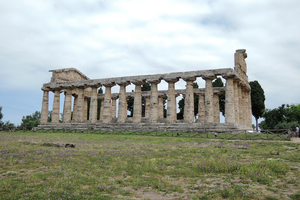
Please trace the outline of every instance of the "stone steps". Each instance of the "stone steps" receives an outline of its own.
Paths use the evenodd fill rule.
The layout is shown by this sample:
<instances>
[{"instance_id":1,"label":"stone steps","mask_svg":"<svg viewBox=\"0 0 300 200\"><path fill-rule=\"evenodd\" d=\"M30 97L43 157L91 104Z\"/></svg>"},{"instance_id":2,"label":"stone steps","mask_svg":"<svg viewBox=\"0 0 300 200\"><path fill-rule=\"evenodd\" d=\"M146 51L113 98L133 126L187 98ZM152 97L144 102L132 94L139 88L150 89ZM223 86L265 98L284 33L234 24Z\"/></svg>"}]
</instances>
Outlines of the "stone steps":
<instances>
[{"instance_id":1,"label":"stone steps","mask_svg":"<svg viewBox=\"0 0 300 200\"><path fill-rule=\"evenodd\" d=\"M131 130L152 131L156 130L160 131L179 132L224 132L230 131L231 132L235 132L243 130L250 130L249 128L234 124L222 123L191 123L193 124L185 123L176 123L172 124L160 123L137 123L139 124L131 123L124 123L120 124L116 123L110 123L106 124L98 123L70 123L66 124L60 123L50 123L48 124L39 125L36 129L63 129L67 130L69 129L84 130L91 129L100 130L98 129L105 130Z\"/></svg>"}]
</instances>

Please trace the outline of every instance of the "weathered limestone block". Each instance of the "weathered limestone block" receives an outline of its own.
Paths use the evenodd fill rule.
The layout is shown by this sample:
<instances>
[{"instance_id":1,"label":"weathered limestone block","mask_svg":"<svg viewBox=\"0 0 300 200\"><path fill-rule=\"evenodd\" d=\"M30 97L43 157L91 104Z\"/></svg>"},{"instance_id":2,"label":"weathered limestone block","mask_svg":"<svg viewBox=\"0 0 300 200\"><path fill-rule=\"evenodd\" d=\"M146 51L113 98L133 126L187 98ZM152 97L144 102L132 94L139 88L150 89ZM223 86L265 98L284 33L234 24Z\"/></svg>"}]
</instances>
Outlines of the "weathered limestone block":
<instances>
[{"instance_id":1,"label":"weathered limestone block","mask_svg":"<svg viewBox=\"0 0 300 200\"><path fill-rule=\"evenodd\" d=\"M67 88L65 94L64 106L63 117L63 123L70 123L71 121L71 115L72 99L72 90L71 88Z\"/></svg>"},{"instance_id":2,"label":"weathered limestone block","mask_svg":"<svg viewBox=\"0 0 300 200\"><path fill-rule=\"evenodd\" d=\"M49 96L49 90L47 89L43 89L42 87L43 91L43 98L42 102L41 117L41 124L47 123L48 121L48 112Z\"/></svg>"},{"instance_id":3,"label":"weathered limestone block","mask_svg":"<svg viewBox=\"0 0 300 200\"><path fill-rule=\"evenodd\" d=\"M183 79L186 81L186 89L185 98L184 115L184 122L187 123L193 123L194 121L194 99L193 82L197 79L194 77L190 77L192 78L187 78Z\"/></svg>"},{"instance_id":4,"label":"weathered limestone block","mask_svg":"<svg viewBox=\"0 0 300 200\"><path fill-rule=\"evenodd\" d=\"M55 90L54 93L53 109L52 114L52 123L59 123L60 106L60 90Z\"/></svg>"}]
</instances>

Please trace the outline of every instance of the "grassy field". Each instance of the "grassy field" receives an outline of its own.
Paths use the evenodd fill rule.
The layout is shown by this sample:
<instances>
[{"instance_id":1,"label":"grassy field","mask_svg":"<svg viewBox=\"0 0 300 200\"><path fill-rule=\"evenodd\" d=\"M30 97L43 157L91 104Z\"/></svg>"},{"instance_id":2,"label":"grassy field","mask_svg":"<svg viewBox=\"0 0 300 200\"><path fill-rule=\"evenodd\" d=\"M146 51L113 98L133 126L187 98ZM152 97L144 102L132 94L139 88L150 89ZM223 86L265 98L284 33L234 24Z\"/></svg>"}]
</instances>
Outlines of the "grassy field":
<instances>
[{"instance_id":1,"label":"grassy field","mask_svg":"<svg viewBox=\"0 0 300 200\"><path fill-rule=\"evenodd\" d=\"M79 133L47 133L25 132L8 133L0 132L0 199L154 199L264 199L268 200L283 199L300 199L300 144L287 141L233 141L196 138L155 137L131 135L106 135ZM61 148L41 145L45 143L76 143L76 148Z\"/></svg>"}]
</instances>

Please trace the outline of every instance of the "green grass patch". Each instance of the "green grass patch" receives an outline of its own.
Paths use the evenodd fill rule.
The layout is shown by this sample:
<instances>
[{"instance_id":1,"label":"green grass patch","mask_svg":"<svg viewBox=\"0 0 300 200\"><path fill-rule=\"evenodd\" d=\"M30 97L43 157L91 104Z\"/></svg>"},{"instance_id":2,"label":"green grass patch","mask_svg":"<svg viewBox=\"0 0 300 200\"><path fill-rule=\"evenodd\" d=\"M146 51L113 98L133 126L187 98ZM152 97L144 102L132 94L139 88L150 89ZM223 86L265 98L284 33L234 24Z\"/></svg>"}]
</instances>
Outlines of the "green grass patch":
<instances>
[{"instance_id":1,"label":"green grass patch","mask_svg":"<svg viewBox=\"0 0 300 200\"><path fill-rule=\"evenodd\" d=\"M210 139L197 137L192 137L186 133L186 137L177 137L158 132L156 137L145 136L142 131L139 135L131 135L127 132L120 134L105 133L101 134L76 132L28 132L0 133L0 196L4 199L122 199L126 198L149 199L161 198L186 199L261 199L265 198L274 199L279 198L272 195L281 193L292 186L299 185L299 170L296 156L298 152L290 153L292 146L288 141L237 141L215 140ZM76 143L76 148L62 148L38 145L45 142L50 143ZM282 198L296 198L299 193L288 196L284 194ZM266 196L263 191L271 193ZM29 142L19 142L20 140Z\"/></svg>"}]
</instances>

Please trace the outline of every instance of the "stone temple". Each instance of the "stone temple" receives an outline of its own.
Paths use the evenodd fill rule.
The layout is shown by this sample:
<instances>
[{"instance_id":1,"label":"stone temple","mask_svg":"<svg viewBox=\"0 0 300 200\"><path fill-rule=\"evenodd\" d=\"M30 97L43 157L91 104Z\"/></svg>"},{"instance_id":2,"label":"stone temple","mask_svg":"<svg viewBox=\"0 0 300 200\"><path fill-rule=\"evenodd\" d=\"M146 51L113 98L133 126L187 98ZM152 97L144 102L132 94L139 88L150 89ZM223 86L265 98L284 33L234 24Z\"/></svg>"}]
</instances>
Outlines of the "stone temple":
<instances>
[{"instance_id":1,"label":"stone temple","mask_svg":"<svg viewBox=\"0 0 300 200\"><path fill-rule=\"evenodd\" d=\"M251 90L248 80L247 71L247 66L245 60L247 56L245 49L238 49L234 55L234 68L227 68L208 70L190 71L140 76L131 76L96 79L90 79L78 70L74 68L67 68L54 70L50 70L52 73L51 81L42 85L43 97L41 115L41 124L38 129L56 128L67 129L79 128L98 129L106 127L121 129L127 128L134 129L143 129L145 130L158 128L184 130L191 129L212 131L252 129ZM181 94L185 97L184 120L177 120L177 108L176 97ZM220 123L219 96L223 92L225 92L225 123ZM52 122L48 123L48 115L49 91L54 93L52 112ZM130 96L134 98L133 117L127 117L127 100ZM212 82L218 76L223 78L227 81L225 87L212 87ZM193 82L200 76L205 82L205 88L193 89ZM59 123L60 109L60 93L64 93L65 96L64 101L62 123ZM198 117L195 121L194 112L194 94L199 95L198 113ZM186 83L185 89L176 89L174 84L182 78ZM163 80L168 83L168 90L158 91L158 85ZM163 97L167 96L167 115L164 119L163 110ZM147 82L151 84L151 91L141 91L141 86ZM97 119L97 108L98 100L102 100L100 112L100 119ZM136 86L134 92L126 92L126 86L133 84ZM117 85L119 86L119 93L111 93L111 88ZM142 117L142 97L145 97L145 113ZM98 88L104 86L105 88L105 94L97 94ZM88 98L90 103L89 112L88 111Z\"/></svg>"}]
</instances>

